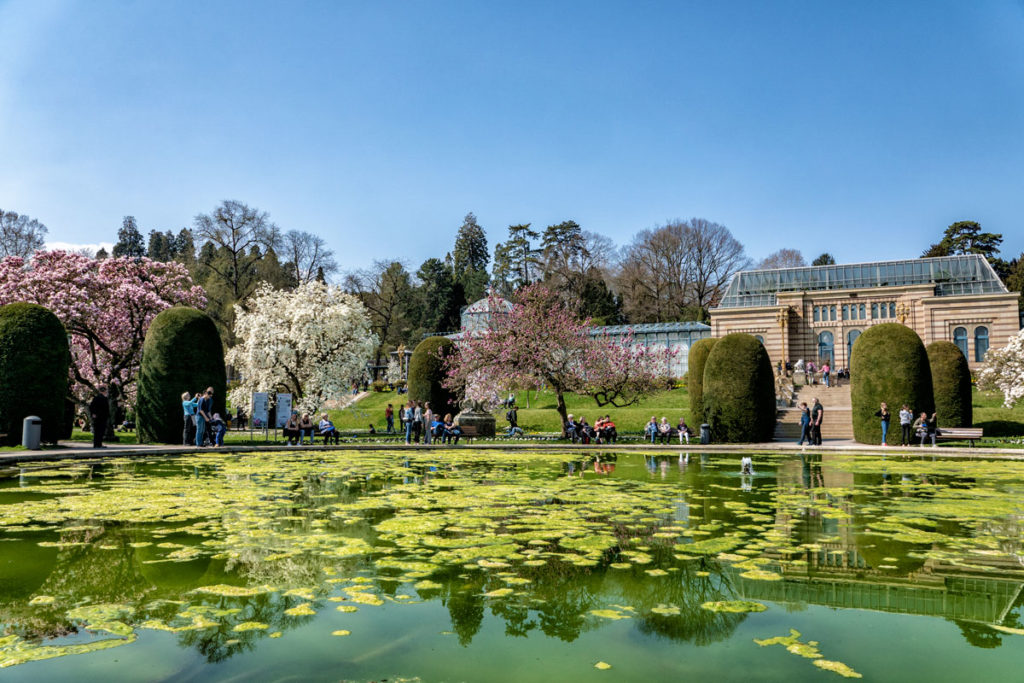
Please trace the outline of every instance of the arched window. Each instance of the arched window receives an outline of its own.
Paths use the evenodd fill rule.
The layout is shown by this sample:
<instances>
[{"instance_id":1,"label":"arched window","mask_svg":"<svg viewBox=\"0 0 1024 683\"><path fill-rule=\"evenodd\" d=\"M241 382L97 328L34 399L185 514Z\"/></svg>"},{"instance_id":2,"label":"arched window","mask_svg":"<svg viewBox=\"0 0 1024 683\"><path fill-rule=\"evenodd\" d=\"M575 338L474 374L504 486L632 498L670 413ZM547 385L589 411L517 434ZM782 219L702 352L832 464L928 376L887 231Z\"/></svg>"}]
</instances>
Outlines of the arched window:
<instances>
[{"instance_id":1,"label":"arched window","mask_svg":"<svg viewBox=\"0 0 1024 683\"><path fill-rule=\"evenodd\" d=\"M832 332L828 331L823 331L818 336L818 357L820 362L828 361L830 365L834 363L834 337Z\"/></svg>"},{"instance_id":2,"label":"arched window","mask_svg":"<svg viewBox=\"0 0 1024 683\"><path fill-rule=\"evenodd\" d=\"M895 302L890 302L889 305L889 317L892 318L896 318L896 306Z\"/></svg>"},{"instance_id":3,"label":"arched window","mask_svg":"<svg viewBox=\"0 0 1024 683\"><path fill-rule=\"evenodd\" d=\"M954 344L959 348L966 358L968 357L967 329L963 327L954 328L953 337Z\"/></svg>"},{"instance_id":4,"label":"arched window","mask_svg":"<svg viewBox=\"0 0 1024 683\"><path fill-rule=\"evenodd\" d=\"M980 326L975 329L975 358L976 362L983 362L989 346L989 332L987 328L988 327Z\"/></svg>"},{"instance_id":5,"label":"arched window","mask_svg":"<svg viewBox=\"0 0 1024 683\"><path fill-rule=\"evenodd\" d=\"M847 353L846 362L848 366L850 359L852 356L852 348L854 343L861 334L861 330L849 330L847 337Z\"/></svg>"},{"instance_id":6,"label":"arched window","mask_svg":"<svg viewBox=\"0 0 1024 683\"><path fill-rule=\"evenodd\" d=\"M872 319L878 319L879 317L879 311L878 304L873 302L872 307Z\"/></svg>"}]
</instances>

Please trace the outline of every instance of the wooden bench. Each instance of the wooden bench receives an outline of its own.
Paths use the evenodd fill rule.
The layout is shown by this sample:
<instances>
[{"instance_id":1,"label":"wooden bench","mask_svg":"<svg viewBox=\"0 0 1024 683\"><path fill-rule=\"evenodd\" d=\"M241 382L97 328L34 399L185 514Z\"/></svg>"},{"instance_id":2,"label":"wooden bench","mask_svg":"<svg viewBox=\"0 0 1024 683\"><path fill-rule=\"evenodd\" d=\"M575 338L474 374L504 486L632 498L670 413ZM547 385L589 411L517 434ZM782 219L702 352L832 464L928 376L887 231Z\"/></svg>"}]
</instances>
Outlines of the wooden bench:
<instances>
[{"instance_id":1,"label":"wooden bench","mask_svg":"<svg viewBox=\"0 0 1024 683\"><path fill-rule=\"evenodd\" d=\"M472 442L473 439L478 436L478 431L476 427L468 425L466 426L460 426L462 433L460 438Z\"/></svg>"},{"instance_id":2,"label":"wooden bench","mask_svg":"<svg viewBox=\"0 0 1024 683\"><path fill-rule=\"evenodd\" d=\"M983 437L983 428L939 428L936 432L936 440L953 441L965 440L969 441L970 446L973 447L976 440Z\"/></svg>"}]
</instances>

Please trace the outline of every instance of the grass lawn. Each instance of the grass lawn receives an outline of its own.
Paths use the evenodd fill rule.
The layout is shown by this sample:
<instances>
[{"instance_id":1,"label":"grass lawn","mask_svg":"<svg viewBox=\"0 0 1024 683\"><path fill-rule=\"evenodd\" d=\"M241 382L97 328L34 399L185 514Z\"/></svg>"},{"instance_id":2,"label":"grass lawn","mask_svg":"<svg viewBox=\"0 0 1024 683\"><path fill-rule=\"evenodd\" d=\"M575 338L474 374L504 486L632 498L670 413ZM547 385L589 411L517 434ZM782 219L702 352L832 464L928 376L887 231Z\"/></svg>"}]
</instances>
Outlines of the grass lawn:
<instances>
[{"instance_id":1,"label":"grass lawn","mask_svg":"<svg viewBox=\"0 0 1024 683\"><path fill-rule=\"evenodd\" d=\"M659 419L664 415L675 426L680 416L689 411L689 399L685 389L679 388L657 394L627 408L617 408L610 406L599 408L593 398L573 394L566 396L567 411L578 417L585 416L592 425L599 415L610 414L620 432L641 432L652 414ZM389 402L398 410L408 399L407 394L399 395L393 392L374 392L350 407L339 411L330 411L332 420L340 431L366 430L371 422L380 433L385 427L384 409ZM548 391L531 391L528 398L526 392L518 392L516 396L519 407L519 425L526 433L537 432L557 432L561 430L560 419L557 412L555 395ZM507 426L504 407L494 411L499 431L503 431Z\"/></svg>"}]
</instances>

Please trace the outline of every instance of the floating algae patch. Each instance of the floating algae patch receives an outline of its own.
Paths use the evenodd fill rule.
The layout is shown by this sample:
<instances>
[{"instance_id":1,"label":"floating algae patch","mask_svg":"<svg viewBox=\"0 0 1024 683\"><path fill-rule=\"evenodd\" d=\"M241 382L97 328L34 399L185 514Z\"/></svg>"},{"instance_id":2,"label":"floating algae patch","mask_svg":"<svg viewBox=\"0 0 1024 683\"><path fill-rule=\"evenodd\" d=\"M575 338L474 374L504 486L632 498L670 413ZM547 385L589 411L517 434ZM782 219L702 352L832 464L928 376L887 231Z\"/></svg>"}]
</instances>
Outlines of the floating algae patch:
<instances>
[{"instance_id":1,"label":"floating algae patch","mask_svg":"<svg viewBox=\"0 0 1024 683\"><path fill-rule=\"evenodd\" d=\"M767 607L761 603L749 601L743 601L715 601L705 602L701 604L701 608L707 610L714 612L741 613L753 613L766 611Z\"/></svg>"},{"instance_id":2,"label":"floating algae patch","mask_svg":"<svg viewBox=\"0 0 1024 683\"><path fill-rule=\"evenodd\" d=\"M269 624L253 621L247 621L235 625L232 630L235 632L244 632L258 630L265 630L269 629Z\"/></svg>"},{"instance_id":3,"label":"floating algae patch","mask_svg":"<svg viewBox=\"0 0 1024 683\"><path fill-rule=\"evenodd\" d=\"M306 616L315 615L316 611L312 608L310 603L306 602L307 603L302 603L294 607L284 610L284 614L291 616Z\"/></svg>"},{"instance_id":4,"label":"floating algae patch","mask_svg":"<svg viewBox=\"0 0 1024 683\"><path fill-rule=\"evenodd\" d=\"M105 639L83 644L74 644L61 646L49 645L34 645L23 640L18 636L13 635L0 638L0 667L8 667L35 661L51 659L64 656L86 654L109 649L135 642L134 634L126 638Z\"/></svg>"},{"instance_id":5,"label":"floating algae patch","mask_svg":"<svg viewBox=\"0 0 1024 683\"><path fill-rule=\"evenodd\" d=\"M593 610L590 610L590 614L604 619L615 620L631 618L630 615L611 609L597 609Z\"/></svg>"},{"instance_id":6,"label":"floating algae patch","mask_svg":"<svg viewBox=\"0 0 1024 683\"><path fill-rule=\"evenodd\" d=\"M844 663L832 660L816 659L813 663L818 668L836 673L847 678L862 678L862 675L857 672Z\"/></svg>"}]
</instances>

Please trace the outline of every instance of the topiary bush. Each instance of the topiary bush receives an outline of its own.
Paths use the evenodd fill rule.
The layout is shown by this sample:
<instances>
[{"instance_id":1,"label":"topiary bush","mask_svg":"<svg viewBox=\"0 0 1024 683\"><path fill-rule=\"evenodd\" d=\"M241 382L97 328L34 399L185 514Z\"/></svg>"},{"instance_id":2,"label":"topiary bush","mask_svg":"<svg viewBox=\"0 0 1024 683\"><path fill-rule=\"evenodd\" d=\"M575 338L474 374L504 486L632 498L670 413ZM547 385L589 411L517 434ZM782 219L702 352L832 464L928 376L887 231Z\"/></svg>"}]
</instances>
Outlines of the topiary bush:
<instances>
[{"instance_id":1,"label":"topiary bush","mask_svg":"<svg viewBox=\"0 0 1024 683\"><path fill-rule=\"evenodd\" d=\"M456 396L442 385L445 375L443 360L454 348L453 342L445 336L432 336L421 341L414 350L409 362L408 375L408 392L411 399L420 402L428 401L433 412L441 414L457 412L455 404Z\"/></svg>"},{"instance_id":2,"label":"topiary bush","mask_svg":"<svg viewBox=\"0 0 1024 683\"><path fill-rule=\"evenodd\" d=\"M972 392L971 377L967 360L958 347L950 341L936 341L926 347L931 373L934 401L938 424L947 427L972 427Z\"/></svg>"},{"instance_id":3,"label":"topiary bush","mask_svg":"<svg viewBox=\"0 0 1024 683\"><path fill-rule=\"evenodd\" d=\"M21 441L24 418L31 415L38 416L42 421L42 442L55 443L63 436L65 404L68 393L70 354L67 333L59 319L49 310L39 305L19 302L0 307L0 432L7 435L3 440L3 445L18 445Z\"/></svg>"},{"instance_id":4,"label":"topiary bush","mask_svg":"<svg viewBox=\"0 0 1024 683\"><path fill-rule=\"evenodd\" d=\"M136 412L139 441L145 442L182 443L183 419L181 394L187 391L193 394L212 386L214 390L213 411L225 416L226 394L226 378L223 348L217 328L209 316L195 309L184 307L175 307L163 311L155 317L148 330L145 338L138 381Z\"/></svg>"},{"instance_id":5,"label":"topiary bush","mask_svg":"<svg viewBox=\"0 0 1024 683\"><path fill-rule=\"evenodd\" d=\"M698 429L700 425L706 422L703 405L703 377L707 357L718 340L717 338L706 338L699 340L690 347L688 358L687 388L689 396L691 425Z\"/></svg>"},{"instance_id":6,"label":"topiary bush","mask_svg":"<svg viewBox=\"0 0 1024 683\"><path fill-rule=\"evenodd\" d=\"M930 415L934 410L931 369L925 348L918 335L910 328L898 323L883 323L869 328L859 337L853 348L850 362L852 415L854 438L857 442L877 444L881 442L881 421L875 414L883 401L887 403L892 416L887 443L899 443L900 431L898 414L902 405L907 404L915 415L925 411Z\"/></svg>"},{"instance_id":7,"label":"topiary bush","mask_svg":"<svg viewBox=\"0 0 1024 683\"><path fill-rule=\"evenodd\" d=\"M712 441L730 443L763 442L772 440L776 422L776 405L773 368L765 346L750 334L734 333L721 338L713 345L704 365L702 402L705 420L710 426Z\"/></svg>"}]
</instances>

